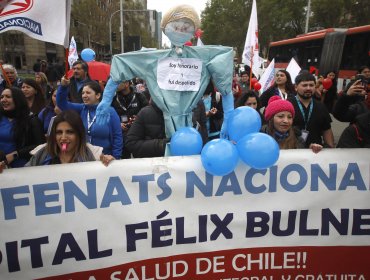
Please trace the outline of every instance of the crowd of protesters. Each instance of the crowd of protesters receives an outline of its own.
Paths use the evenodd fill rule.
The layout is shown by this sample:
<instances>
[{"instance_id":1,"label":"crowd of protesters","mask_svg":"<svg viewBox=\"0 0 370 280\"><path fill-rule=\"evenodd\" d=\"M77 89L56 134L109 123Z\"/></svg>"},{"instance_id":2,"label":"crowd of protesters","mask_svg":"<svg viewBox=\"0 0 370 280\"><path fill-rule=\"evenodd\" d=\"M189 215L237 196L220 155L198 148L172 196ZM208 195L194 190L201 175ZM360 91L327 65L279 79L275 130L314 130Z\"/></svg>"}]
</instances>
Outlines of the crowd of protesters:
<instances>
[{"instance_id":1,"label":"crowd of protesters","mask_svg":"<svg viewBox=\"0 0 370 280\"><path fill-rule=\"evenodd\" d=\"M123 81L118 88L110 112L110 120L108 126L99 126L95 122L95 113L103 92L102 82L90 80L87 62L77 61L72 66L73 75L70 79L54 72L53 81L48 80L43 61L39 61L34 65L35 78L21 79L12 65L2 64L2 76L0 87L0 172L5 168L98 160L107 165L114 159L126 159L134 157L153 157L165 155L166 146L170 140L166 136L162 112L151 99L143 76L130 81ZM249 82L250 72L246 69L234 75L232 85L235 107L249 106L258 111L263 125L261 131L270 135L278 142L281 149L291 149L308 148L316 153L326 148L370 148L370 93L369 89L370 69L367 65L359 68L358 73L342 92L337 92L336 74L333 70L318 78L306 71L302 71L293 82L288 71L281 69L275 73L275 83L264 92L253 91ZM222 97L213 84L211 80L203 95L202 99L193 110L193 125L202 135L203 143L220 137L220 131L223 120ZM334 143L334 137L331 125L332 119L331 114L340 122L349 122L349 126L343 131L338 143ZM322 78L331 78L332 85L328 90L322 87Z\"/></svg>"}]
</instances>

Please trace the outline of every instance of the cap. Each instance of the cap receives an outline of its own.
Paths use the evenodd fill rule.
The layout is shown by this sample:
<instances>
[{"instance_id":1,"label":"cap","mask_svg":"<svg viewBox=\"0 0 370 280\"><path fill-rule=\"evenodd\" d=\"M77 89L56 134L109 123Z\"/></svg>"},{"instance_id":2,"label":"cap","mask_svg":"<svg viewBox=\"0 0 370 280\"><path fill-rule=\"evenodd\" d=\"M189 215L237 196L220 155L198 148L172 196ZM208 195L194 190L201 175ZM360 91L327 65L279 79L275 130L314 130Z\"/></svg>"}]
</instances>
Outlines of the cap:
<instances>
[{"instance_id":1,"label":"cap","mask_svg":"<svg viewBox=\"0 0 370 280\"><path fill-rule=\"evenodd\" d=\"M280 96L273 96L269 99L268 103L268 106L266 107L264 115L265 115L265 120L268 121L276 114L280 112L287 111L291 113L293 118L294 118L295 112L294 108L291 102L284 100L282 100Z\"/></svg>"}]
</instances>

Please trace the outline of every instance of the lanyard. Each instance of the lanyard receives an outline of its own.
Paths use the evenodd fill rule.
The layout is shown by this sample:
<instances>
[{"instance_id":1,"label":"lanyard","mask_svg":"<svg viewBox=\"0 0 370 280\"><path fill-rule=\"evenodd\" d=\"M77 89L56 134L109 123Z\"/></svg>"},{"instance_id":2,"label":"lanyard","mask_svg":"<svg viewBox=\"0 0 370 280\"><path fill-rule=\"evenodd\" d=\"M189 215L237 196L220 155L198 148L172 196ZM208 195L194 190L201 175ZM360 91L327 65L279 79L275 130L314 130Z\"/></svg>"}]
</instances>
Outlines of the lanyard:
<instances>
[{"instance_id":1,"label":"lanyard","mask_svg":"<svg viewBox=\"0 0 370 280\"><path fill-rule=\"evenodd\" d=\"M136 94L134 94L132 99L131 100L130 104L127 106L127 108L123 105L122 104L119 99L117 94L116 99L120 107L126 112L127 112L127 109L130 108L130 107L134 101L136 97Z\"/></svg>"},{"instance_id":2,"label":"lanyard","mask_svg":"<svg viewBox=\"0 0 370 280\"><path fill-rule=\"evenodd\" d=\"M94 117L90 122L90 112L89 110L87 115L88 131L88 135L90 136L91 127L95 121L96 119L96 114Z\"/></svg>"},{"instance_id":3,"label":"lanyard","mask_svg":"<svg viewBox=\"0 0 370 280\"><path fill-rule=\"evenodd\" d=\"M284 100L287 100L288 94L284 94L278 87L279 96Z\"/></svg>"},{"instance_id":4,"label":"lanyard","mask_svg":"<svg viewBox=\"0 0 370 280\"><path fill-rule=\"evenodd\" d=\"M307 126L309 121L312 114L313 108L313 100L311 100L309 107L309 113L307 118L306 120L306 116L301 103L298 97L296 95L295 97L297 101L297 103L302 114L303 119L305 124L305 130L307 130Z\"/></svg>"}]
</instances>

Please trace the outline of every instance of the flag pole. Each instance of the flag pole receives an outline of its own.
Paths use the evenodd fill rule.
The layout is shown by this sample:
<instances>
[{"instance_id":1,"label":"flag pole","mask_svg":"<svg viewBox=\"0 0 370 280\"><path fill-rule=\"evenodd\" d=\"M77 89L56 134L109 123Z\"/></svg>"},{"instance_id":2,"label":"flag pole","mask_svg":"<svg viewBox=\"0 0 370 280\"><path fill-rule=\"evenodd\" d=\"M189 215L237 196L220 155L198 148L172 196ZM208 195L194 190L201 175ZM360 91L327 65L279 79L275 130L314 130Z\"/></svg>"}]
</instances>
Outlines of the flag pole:
<instances>
[{"instance_id":1,"label":"flag pole","mask_svg":"<svg viewBox=\"0 0 370 280\"><path fill-rule=\"evenodd\" d=\"M11 83L8 76L7 75L1 63L0 64L0 65L3 77L5 79L6 83L10 89L11 86Z\"/></svg>"},{"instance_id":2,"label":"flag pole","mask_svg":"<svg viewBox=\"0 0 370 280\"><path fill-rule=\"evenodd\" d=\"M253 46L251 46L251 54L250 69L250 75L249 80L250 84L249 86L252 91L252 81L251 83L253 72L253 54L254 56Z\"/></svg>"},{"instance_id":3,"label":"flag pole","mask_svg":"<svg viewBox=\"0 0 370 280\"><path fill-rule=\"evenodd\" d=\"M69 55L69 49L67 48L65 48L65 76L66 78L68 73L69 67L68 57Z\"/></svg>"}]
</instances>

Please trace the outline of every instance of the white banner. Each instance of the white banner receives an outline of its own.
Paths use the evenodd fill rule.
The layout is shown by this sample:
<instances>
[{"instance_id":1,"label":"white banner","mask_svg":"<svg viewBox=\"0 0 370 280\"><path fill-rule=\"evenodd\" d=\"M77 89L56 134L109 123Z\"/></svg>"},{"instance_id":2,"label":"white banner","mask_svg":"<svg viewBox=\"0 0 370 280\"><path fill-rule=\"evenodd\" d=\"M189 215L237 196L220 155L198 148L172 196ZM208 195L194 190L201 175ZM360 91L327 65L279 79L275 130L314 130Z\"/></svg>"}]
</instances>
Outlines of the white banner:
<instances>
[{"instance_id":1,"label":"white banner","mask_svg":"<svg viewBox=\"0 0 370 280\"><path fill-rule=\"evenodd\" d=\"M358 275L350 279L366 280L370 276L368 261L370 257L370 216L369 167L370 149L325 149L317 155L308 150L282 150L277 165L265 170L256 170L240 163L236 170L227 176L215 177L205 172L199 156L118 160L105 167L99 162L79 163L5 170L0 176L0 279L109 279L248 279L243 277L259 276L254 280L285 279L330 279L324 275Z\"/></svg>"},{"instance_id":2,"label":"white banner","mask_svg":"<svg viewBox=\"0 0 370 280\"><path fill-rule=\"evenodd\" d=\"M188 91L198 91L200 86L200 82L202 69L202 61L198 59L194 58L169 58L158 59L157 76L157 82L160 88L165 90Z\"/></svg>"},{"instance_id":3,"label":"white banner","mask_svg":"<svg viewBox=\"0 0 370 280\"><path fill-rule=\"evenodd\" d=\"M252 9L248 27L245 44L242 57L242 62L248 66L252 67L252 72L258 77L260 73L260 67L263 60L259 55L258 31L257 9L256 4L256 0L253 0Z\"/></svg>"},{"instance_id":4,"label":"white banner","mask_svg":"<svg viewBox=\"0 0 370 280\"><path fill-rule=\"evenodd\" d=\"M295 84L295 79L298 75L301 70L301 68L298 64L294 58L292 58L289 63L286 69L286 71L290 74L291 78L293 84Z\"/></svg>"},{"instance_id":5,"label":"white banner","mask_svg":"<svg viewBox=\"0 0 370 280\"><path fill-rule=\"evenodd\" d=\"M262 93L266 91L267 89L273 85L275 76L275 63L274 58L270 63L269 65L264 72L259 82L261 84L261 88L260 92Z\"/></svg>"},{"instance_id":6,"label":"white banner","mask_svg":"<svg viewBox=\"0 0 370 280\"><path fill-rule=\"evenodd\" d=\"M7 0L2 0L0 4L0 33L12 30L17 30L25 33L32 38L61 45L67 48L69 43L69 32L70 18L71 0Z\"/></svg>"}]
</instances>

